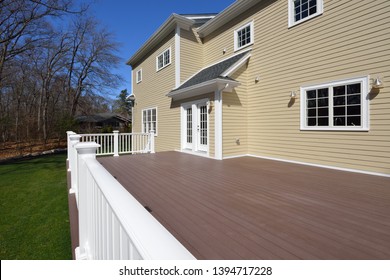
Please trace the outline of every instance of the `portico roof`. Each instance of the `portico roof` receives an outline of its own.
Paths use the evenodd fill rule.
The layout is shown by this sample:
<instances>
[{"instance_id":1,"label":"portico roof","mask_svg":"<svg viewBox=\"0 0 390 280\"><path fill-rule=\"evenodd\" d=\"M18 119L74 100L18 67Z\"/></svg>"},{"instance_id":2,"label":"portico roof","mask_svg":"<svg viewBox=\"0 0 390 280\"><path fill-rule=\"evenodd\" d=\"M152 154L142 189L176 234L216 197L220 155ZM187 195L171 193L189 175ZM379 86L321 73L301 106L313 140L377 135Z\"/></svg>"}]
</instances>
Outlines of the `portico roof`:
<instances>
[{"instance_id":1,"label":"portico roof","mask_svg":"<svg viewBox=\"0 0 390 280\"><path fill-rule=\"evenodd\" d=\"M231 91L235 87L240 85L240 83L228 76L232 74L250 58L250 50L248 50L212 65L203 68L177 88L172 90L167 96L178 99L186 98L205 93L218 89L220 90L224 88L224 91Z\"/></svg>"}]
</instances>

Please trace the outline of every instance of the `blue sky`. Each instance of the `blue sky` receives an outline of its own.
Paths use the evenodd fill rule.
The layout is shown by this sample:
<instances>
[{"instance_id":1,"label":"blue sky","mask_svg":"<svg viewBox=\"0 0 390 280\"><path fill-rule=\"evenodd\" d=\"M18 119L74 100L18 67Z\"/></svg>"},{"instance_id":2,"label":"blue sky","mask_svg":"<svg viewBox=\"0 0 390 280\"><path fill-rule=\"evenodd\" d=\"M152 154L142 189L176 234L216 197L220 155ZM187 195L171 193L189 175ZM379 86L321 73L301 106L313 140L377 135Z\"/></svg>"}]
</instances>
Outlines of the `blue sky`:
<instances>
[{"instance_id":1,"label":"blue sky","mask_svg":"<svg viewBox=\"0 0 390 280\"><path fill-rule=\"evenodd\" d=\"M218 13L234 2L234 0L145 0L141 1L125 0L92 0L91 10L98 20L114 34L117 40L121 45L119 54L123 61L118 73L122 75L125 81L121 86L112 93L115 97L119 94L121 89L127 88L129 93L131 92L131 80L130 78L131 68L125 64L126 62L158 28L172 13L184 14L199 13ZM84 3L89 1L79 1Z\"/></svg>"}]
</instances>

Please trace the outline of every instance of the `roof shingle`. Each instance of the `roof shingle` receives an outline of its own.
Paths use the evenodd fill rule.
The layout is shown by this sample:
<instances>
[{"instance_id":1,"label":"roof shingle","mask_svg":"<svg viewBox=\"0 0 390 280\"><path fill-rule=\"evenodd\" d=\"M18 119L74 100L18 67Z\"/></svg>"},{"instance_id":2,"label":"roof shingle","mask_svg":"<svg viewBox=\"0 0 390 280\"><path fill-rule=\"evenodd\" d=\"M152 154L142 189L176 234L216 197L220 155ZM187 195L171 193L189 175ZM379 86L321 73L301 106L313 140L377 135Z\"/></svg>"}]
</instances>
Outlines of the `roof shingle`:
<instances>
[{"instance_id":1,"label":"roof shingle","mask_svg":"<svg viewBox=\"0 0 390 280\"><path fill-rule=\"evenodd\" d=\"M186 88L212 80L219 78L229 80L233 80L232 78L226 77L221 76L222 74L247 54L249 51L239 54L223 61L206 68L202 70L196 74L191 78L184 83L179 87L171 91L172 92Z\"/></svg>"}]
</instances>

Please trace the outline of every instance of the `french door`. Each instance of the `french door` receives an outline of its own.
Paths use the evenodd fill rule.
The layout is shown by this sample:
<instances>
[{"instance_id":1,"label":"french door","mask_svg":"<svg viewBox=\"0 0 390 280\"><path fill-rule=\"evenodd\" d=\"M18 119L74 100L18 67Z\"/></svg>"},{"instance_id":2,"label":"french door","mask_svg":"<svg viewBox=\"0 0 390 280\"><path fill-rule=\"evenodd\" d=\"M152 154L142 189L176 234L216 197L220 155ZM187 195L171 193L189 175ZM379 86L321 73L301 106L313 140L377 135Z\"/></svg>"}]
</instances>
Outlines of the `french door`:
<instances>
[{"instance_id":1,"label":"french door","mask_svg":"<svg viewBox=\"0 0 390 280\"><path fill-rule=\"evenodd\" d=\"M197 107L197 116L198 120L197 127L197 133L198 151L208 152L208 114L207 105L205 104L199 104Z\"/></svg>"},{"instance_id":2,"label":"french door","mask_svg":"<svg viewBox=\"0 0 390 280\"><path fill-rule=\"evenodd\" d=\"M184 105L182 106L184 114L182 121L183 122L182 127L183 130L182 135L182 140L184 149L193 151L194 152L208 152L209 127L208 120L208 107L206 102L202 102L200 103L196 103Z\"/></svg>"}]
</instances>

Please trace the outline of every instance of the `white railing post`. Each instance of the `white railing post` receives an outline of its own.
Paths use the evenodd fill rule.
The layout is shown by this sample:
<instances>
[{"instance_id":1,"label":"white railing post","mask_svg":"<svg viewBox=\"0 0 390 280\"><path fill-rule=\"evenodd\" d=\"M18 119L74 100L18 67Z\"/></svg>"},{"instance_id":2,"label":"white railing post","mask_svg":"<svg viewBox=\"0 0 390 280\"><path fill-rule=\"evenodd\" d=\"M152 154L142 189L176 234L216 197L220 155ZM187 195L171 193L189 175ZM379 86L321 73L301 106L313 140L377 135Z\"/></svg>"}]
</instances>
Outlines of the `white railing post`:
<instances>
[{"instance_id":1,"label":"white railing post","mask_svg":"<svg viewBox=\"0 0 390 280\"><path fill-rule=\"evenodd\" d=\"M76 134L72 134L69 136L70 140L70 148L69 146L70 151L71 151L69 155L70 157L70 161L69 163L71 171L71 188L69 192L70 193L77 193L77 152L74 146L78 143L80 142L80 140L81 136Z\"/></svg>"},{"instance_id":2,"label":"white railing post","mask_svg":"<svg viewBox=\"0 0 390 280\"><path fill-rule=\"evenodd\" d=\"M149 134L150 140L150 153L155 153L155 132L154 130L150 130L150 136Z\"/></svg>"},{"instance_id":3,"label":"white railing post","mask_svg":"<svg viewBox=\"0 0 390 280\"><path fill-rule=\"evenodd\" d=\"M114 137L114 157L117 156L119 156L119 132L120 131L117 130L113 131Z\"/></svg>"},{"instance_id":4,"label":"white railing post","mask_svg":"<svg viewBox=\"0 0 390 280\"><path fill-rule=\"evenodd\" d=\"M76 259L89 259L88 252L88 229L88 220L88 204L92 202L89 200L93 199L87 195L87 191L89 187L87 184L92 184L92 181L87 179L88 173L86 162L85 163L86 159L96 159L96 149L101 146L94 142L83 142L75 145L75 149L77 150L78 166L78 194L79 226L79 246L76 250Z\"/></svg>"},{"instance_id":5,"label":"white railing post","mask_svg":"<svg viewBox=\"0 0 390 280\"><path fill-rule=\"evenodd\" d=\"M70 135L72 135L77 134L72 131L68 131L66 132L67 134L67 159L68 167L68 171L71 171L70 162L71 146L70 139Z\"/></svg>"}]
</instances>

